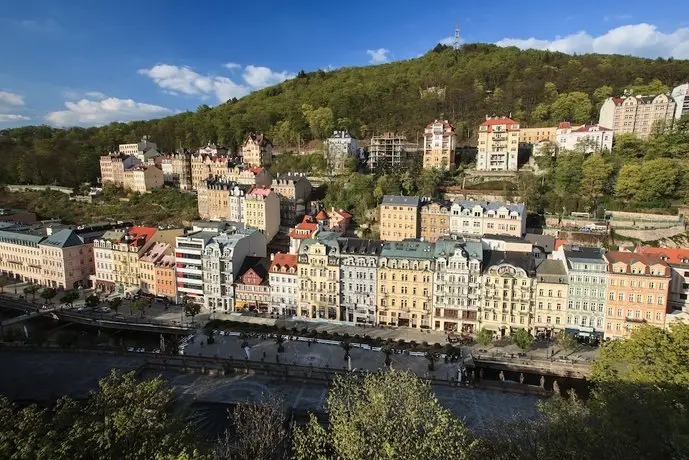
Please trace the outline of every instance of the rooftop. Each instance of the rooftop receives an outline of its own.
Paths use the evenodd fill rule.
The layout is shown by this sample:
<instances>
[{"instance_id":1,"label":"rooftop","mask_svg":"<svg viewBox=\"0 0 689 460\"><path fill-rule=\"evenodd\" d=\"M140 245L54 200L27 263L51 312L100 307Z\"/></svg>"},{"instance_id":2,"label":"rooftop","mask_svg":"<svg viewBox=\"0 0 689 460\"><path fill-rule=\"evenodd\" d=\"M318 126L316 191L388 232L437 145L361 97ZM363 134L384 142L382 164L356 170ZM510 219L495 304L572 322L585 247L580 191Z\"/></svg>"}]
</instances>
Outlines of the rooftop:
<instances>
[{"instance_id":1,"label":"rooftop","mask_svg":"<svg viewBox=\"0 0 689 460\"><path fill-rule=\"evenodd\" d=\"M636 249L636 253L658 256L662 260L670 264L685 265L689 265L689 249L679 248L669 248L647 247L640 247Z\"/></svg>"},{"instance_id":2,"label":"rooftop","mask_svg":"<svg viewBox=\"0 0 689 460\"><path fill-rule=\"evenodd\" d=\"M565 257L574 261L597 263L605 263L604 252L601 248L575 245L564 245L564 251Z\"/></svg>"},{"instance_id":3,"label":"rooftop","mask_svg":"<svg viewBox=\"0 0 689 460\"><path fill-rule=\"evenodd\" d=\"M170 245L166 243L162 242L157 242L152 245L150 249L141 257L141 261L147 262L154 263L170 252Z\"/></svg>"},{"instance_id":4,"label":"rooftop","mask_svg":"<svg viewBox=\"0 0 689 460\"><path fill-rule=\"evenodd\" d=\"M253 270L261 279L265 281L267 277L269 262L270 264L270 259L267 257L261 257L247 256L244 261L237 274L237 278L243 277L249 270Z\"/></svg>"},{"instance_id":5,"label":"rooftop","mask_svg":"<svg viewBox=\"0 0 689 460\"><path fill-rule=\"evenodd\" d=\"M479 206L485 211L492 210L496 211L502 208L506 208L509 212L515 211L522 215L525 213L525 204L521 203L510 204L497 201L491 202L482 201L466 200L457 199L453 203L453 205L458 205L464 208L471 208Z\"/></svg>"},{"instance_id":6,"label":"rooftop","mask_svg":"<svg viewBox=\"0 0 689 460\"><path fill-rule=\"evenodd\" d=\"M63 229L49 236L40 243L43 245L48 245L62 248L82 245L86 242L73 230L67 229Z\"/></svg>"},{"instance_id":7,"label":"rooftop","mask_svg":"<svg viewBox=\"0 0 689 460\"><path fill-rule=\"evenodd\" d=\"M387 205L408 206L418 207L421 199L417 196L406 196L384 195L382 202L383 205Z\"/></svg>"},{"instance_id":8,"label":"rooftop","mask_svg":"<svg viewBox=\"0 0 689 460\"><path fill-rule=\"evenodd\" d=\"M283 267L296 269L298 264L298 256L295 254L288 254L279 252L273 255L273 259L271 262L269 269L272 272L279 272Z\"/></svg>"},{"instance_id":9,"label":"rooftop","mask_svg":"<svg viewBox=\"0 0 689 460\"><path fill-rule=\"evenodd\" d=\"M378 240L373 240L354 238L338 238L338 242L340 246L341 253L349 255L364 255L375 256L380 255L384 241Z\"/></svg>"},{"instance_id":10,"label":"rooftop","mask_svg":"<svg viewBox=\"0 0 689 460\"><path fill-rule=\"evenodd\" d=\"M609 273L621 273L617 270L613 270L613 266L617 264L622 263L626 265L623 273L630 274L650 275L649 267L656 265L663 267L664 272L664 276L669 277L671 274L671 270L668 264L661 259L659 255L616 251L608 251L606 254L606 258L609 263ZM643 273L634 273L632 269L635 264L640 263L644 265Z\"/></svg>"},{"instance_id":11,"label":"rooftop","mask_svg":"<svg viewBox=\"0 0 689 460\"><path fill-rule=\"evenodd\" d=\"M534 276L536 272L534 259L531 253L507 251L498 251L486 250L483 255L484 265L484 272L487 271L490 267L503 264L508 264L525 270L528 276Z\"/></svg>"},{"instance_id":12,"label":"rooftop","mask_svg":"<svg viewBox=\"0 0 689 460\"><path fill-rule=\"evenodd\" d=\"M464 256L472 259L483 260L483 250L480 241L466 241L447 239L439 239L434 246L434 257L446 257L450 256L457 251L461 251Z\"/></svg>"},{"instance_id":13,"label":"rooftop","mask_svg":"<svg viewBox=\"0 0 689 460\"><path fill-rule=\"evenodd\" d=\"M488 129L481 132L492 132L494 126L502 125L506 125L505 131L519 131L519 123L511 118L503 117L498 118L489 118L479 126L483 127L487 127ZM512 128L513 125L517 125L517 128Z\"/></svg>"},{"instance_id":14,"label":"rooftop","mask_svg":"<svg viewBox=\"0 0 689 460\"><path fill-rule=\"evenodd\" d=\"M410 240L408 241L396 242L384 241L381 253L382 257L402 258L421 259L433 259L433 246L431 243L414 240Z\"/></svg>"},{"instance_id":15,"label":"rooftop","mask_svg":"<svg viewBox=\"0 0 689 460\"><path fill-rule=\"evenodd\" d=\"M530 242L535 246L543 249L545 253L550 254L555 250L555 238L548 235L544 235L528 233L525 235L525 239Z\"/></svg>"},{"instance_id":16,"label":"rooftop","mask_svg":"<svg viewBox=\"0 0 689 460\"><path fill-rule=\"evenodd\" d=\"M254 187L246 194L248 195L266 197L273 193L271 188L267 187Z\"/></svg>"}]
</instances>

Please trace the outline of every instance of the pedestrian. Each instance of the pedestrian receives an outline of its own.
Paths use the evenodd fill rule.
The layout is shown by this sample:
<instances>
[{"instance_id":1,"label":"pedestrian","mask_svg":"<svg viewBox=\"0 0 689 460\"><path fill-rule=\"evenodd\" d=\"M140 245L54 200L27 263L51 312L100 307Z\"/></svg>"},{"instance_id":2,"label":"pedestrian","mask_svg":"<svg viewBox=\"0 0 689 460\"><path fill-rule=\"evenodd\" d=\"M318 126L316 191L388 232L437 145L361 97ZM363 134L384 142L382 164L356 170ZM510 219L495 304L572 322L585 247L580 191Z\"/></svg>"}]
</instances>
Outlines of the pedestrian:
<instances>
[{"instance_id":1,"label":"pedestrian","mask_svg":"<svg viewBox=\"0 0 689 460\"><path fill-rule=\"evenodd\" d=\"M310 349L311 345L311 340L308 340L307 343L307 344Z\"/></svg>"},{"instance_id":2,"label":"pedestrian","mask_svg":"<svg viewBox=\"0 0 689 460\"><path fill-rule=\"evenodd\" d=\"M263 351L263 357L265 360L266 356L266 351Z\"/></svg>"}]
</instances>

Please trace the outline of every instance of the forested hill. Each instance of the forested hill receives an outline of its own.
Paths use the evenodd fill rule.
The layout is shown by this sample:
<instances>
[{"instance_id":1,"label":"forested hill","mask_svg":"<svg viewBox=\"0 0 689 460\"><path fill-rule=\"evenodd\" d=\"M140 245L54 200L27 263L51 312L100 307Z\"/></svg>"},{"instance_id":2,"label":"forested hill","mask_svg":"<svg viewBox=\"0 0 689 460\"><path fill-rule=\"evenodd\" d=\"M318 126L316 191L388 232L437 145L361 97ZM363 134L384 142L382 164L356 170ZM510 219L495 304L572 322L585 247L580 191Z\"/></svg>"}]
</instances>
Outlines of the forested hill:
<instances>
[{"instance_id":1,"label":"forested hill","mask_svg":"<svg viewBox=\"0 0 689 460\"><path fill-rule=\"evenodd\" d=\"M625 56L599 55L573 56L554 52L505 48L482 44L468 44L457 51L441 45L419 58L382 65L306 73L300 72L297 78L213 108L203 105L196 111L144 122L114 123L98 128L60 130L45 126L11 129L8 136L0 136L0 183L55 183L74 185L98 176L98 156L124 142L135 141L148 134L166 151L182 145L193 148L211 141L236 146L248 131L265 131L278 147L289 149L299 136L302 141L327 136L333 128L348 129L358 137L368 137L375 132L400 131L415 139L429 121L443 115L456 125L460 137L471 137L475 127L486 114L508 114L528 126L547 125L564 119L579 123L596 121L598 108L606 97L628 88L637 93L654 93L667 90L689 78L689 61L666 59L652 60Z\"/></svg>"}]
</instances>

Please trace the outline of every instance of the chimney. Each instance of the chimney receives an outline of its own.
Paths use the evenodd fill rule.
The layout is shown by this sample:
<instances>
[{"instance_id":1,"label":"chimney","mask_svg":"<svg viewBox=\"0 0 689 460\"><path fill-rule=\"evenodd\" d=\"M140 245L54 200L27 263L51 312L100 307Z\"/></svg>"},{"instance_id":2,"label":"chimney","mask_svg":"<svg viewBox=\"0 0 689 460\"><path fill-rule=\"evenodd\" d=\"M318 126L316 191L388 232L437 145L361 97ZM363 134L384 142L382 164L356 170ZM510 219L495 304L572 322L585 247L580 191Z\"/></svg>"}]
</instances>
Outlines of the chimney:
<instances>
[{"instance_id":1,"label":"chimney","mask_svg":"<svg viewBox=\"0 0 689 460\"><path fill-rule=\"evenodd\" d=\"M275 253L271 253L270 258L271 261L273 261L275 256Z\"/></svg>"}]
</instances>

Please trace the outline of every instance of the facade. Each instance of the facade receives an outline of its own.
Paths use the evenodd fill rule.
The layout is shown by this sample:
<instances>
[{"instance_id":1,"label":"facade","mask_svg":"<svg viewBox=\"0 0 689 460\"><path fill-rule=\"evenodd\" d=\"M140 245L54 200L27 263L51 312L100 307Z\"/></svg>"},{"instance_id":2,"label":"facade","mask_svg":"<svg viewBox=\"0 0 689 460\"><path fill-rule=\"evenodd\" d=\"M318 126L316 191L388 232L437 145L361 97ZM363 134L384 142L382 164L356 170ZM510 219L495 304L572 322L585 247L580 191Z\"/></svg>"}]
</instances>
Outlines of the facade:
<instances>
[{"instance_id":1,"label":"facade","mask_svg":"<svg viewBox=\"0 0 689 460\"><path fill-rule=\"evenodd\" d=\"M162 188L164 184L163 172L157 166L147 165L138 165L124 171L124 179L123 188L139 193L145 193L157 188Z\"/></svg>"},{"instance_id":2,"label":"facade","mask_svg":"<svg viewBox=\"0 0 689 460\"><path fill-rule=\"evenodd\" d=\"M170 254L164 256L154 264L155 268L155 273L156 295L160 297L164 297L173 301L177 299L175 260L174 256Z\"/></svg>"},{"instance_id":3,"label":"facade","mask_svg":"<svg viewBox=\"0 0 689 460\"><path fill-rule=\"evenodd\" d=\"M136 291L140 288L141 278L139 259L148 249L155 242L151 239L155 234L157 229L153 227L130 227L120 241L114 242L112 246L113 256L113 270L115 289L119 292L132 292Z\"/></svg>"},{"instance_id":4,"label":"facade","mask_svg":"<svg viewBox=\"0 0 689 460\"><path fill-rule=\"evenodd\" d=\"M420 236L424 241L433 242L450 233L450 224L451 202L447 200L433 200L422 203L420 210Z\"/></svg>"},{"instance_id":5,"label":"facade","mask_svg":"<svg viewBox=\"0 0 689 460\"><path fill-rule=\"evenodd\" d=\"M302 220L302 221L289 231L290 245L289 254L298 254L299 248L303 240L311 239L315 238L317 234L321 229L314 216L306 215Z\"/></svg>"},{"instance_id":6,"label":"facade","mask_svg":"<svg viewBox=\"0 0 689 460\"><path fill-rule=\"evenodd\" d=\"M384 242L379 260L378 279L378 322L384 325L403 326L407 327L429 329L433 326L432 321L432 296L434 261L431 243L415 241Z\"/></svg>"},{"instance_id":7,"label":"facade","mask_svg":"<svg viewBox=\"0 0 689 460\"><path fill-rule=\"evenodd\" d=\"M41 264L43 276L42 285L55 288L70 289L80 286L84 287L88 286L90 277L94 273L93 242L87 242L72 229L64 229L54 233L43 239L39 245L42 257Z\"/></svg>"},{"instance_id":8,"label":"facade","mask_svg":"<svg viewBox=\"0 0 689 460\"><path fill-rule=\"evenodd\" d=\"M480 242L443 239L435 243L434 248L435 269L433 277L433 329L442 331L472 333L477 332L479 328L479 320L481 285L481 275L483 252Z\"/></svg>"},{"instance_id":9,"label":"facade","mask_svg":"<svg viewBox=\"0 0 689 460\"><path fill-rule=\"evenodd\" d=\"M534 261L530 254L517 252L485 251L483 258L482 301L483 303L480 328L491 330L496 338L511 335L521 328L530 331L533 326L533 317L535 312L536 292L536 277Z\"/></svg>"},{"instance_id":10,"label":"facade","mask_svg":"<svg viewBox=\"0 0 689 460\"><path fill-rule=\"evenodd\" d=\"M298 256L295 254L287 254L279 253L271 255L271 263L269 267L270 303L270 312L282 316L296 316L299 295L298 282Z\"/></svg>"},{"instance_id":11,"label":"facade","mask_svg":"<svg viewBox=\"0 0 689 460\"><path fill-rule=\"evenodd\" d=\"M424 132L423 168L428 168L449 169L455 165L455 158L456 136L454 127L446 120L435 120L434 122L427 125Z\"/></svg>"},{"instance_id":12,"label":"facade","mask_svg":"<svg viewBox=\"0 0 689 460\"><path fill-rule=\"evenodd\" d=\"M352 219L352 215L349 213L341 209L337 210L331 207L331 211L325 212L327 211L322 210L314 217L320 228L326 231L340 232L345 233L350 226Z\"/></svg>"},{"instance_id":13,"label":"facade","mask_svg":"<svg viewBox=\"0 0 689 460\"><path fill-rule=\"evenodd\" d=\"M254 187L245 195L245 213L243 222L247 228L254 228L263 233L268 241L272 240L274 236L278 233L280 225L280 201L277 195L270 189L266 187Z\"/></svg>"},{"instance_id":14,"label":"facade","mask_svg":"<svg viewBox=\"0 0 689 460\"><path fill-rule=\"evenodd\" d=\"M601 108L599 118L599 124L613 130L615 135L631 133L643 138L648 137L653 131L654 126L664 123L671 124L675 115L676 105L673 99L664 94L653 96L610 97L604 102Z\"/></svg>"},{"instance_id":15,"label":"facade","mask_svg":"<svg viewBox=\"0 0 689 460\"><path fill-rule=\"evenodd\" d=\"M610 251L605 255L608 262L608 292L606 316L605 338L628 338L633 330L644 324L652 325L661 328L665 326L668 304L669 287L671 280L671 269L669 265L656 256L625 252Z\"/></svg>"},{"instance_id":16,"label":"facade","mask_svg":"<svg viewBox=\"0 0 689 460\"><path fill-rule=\"evenodd\" d=\"M177 295L179 300L186 296L193 298L199 303L203 303L204 291L203 262L202 258L205 248L211 240L219 232L213 231L200 230L176 237L175 254Z\"/></svg>"},{"instance_id":17,"label":"facade","mask_svg":"<svg viewBox=\"0 0 689 460\"><path fill-rule=\"evenodd\" d=\"M154 295L159 295L157 291L158 283L156 277L157 264L167 255L171 254L171 245L164 242L153 243L139 261L139 267L141 283L141 290L142 292Z\"/></svg>"},{"instance_id":18,"label":"facade","mask_svg":"<svg viewBox=\"0 0 689 460\"><path fill-rule=\"evenodd\" d=\"M608 280L608 263L604 255L604 251L600 248L569 245L563 245L553 253L553 258L564 262L568 275L568 288L566 332L588 338L593 341L598 341L602 339L605 329L605 314Z\"/></svg>"},{"instance_id":19,"label":"facade","mask_svg":"<svg viewBox=\"0 0 689 460\"><path fill-rule=\"evenodd\" d=\"M277 194L280 200L280 221L282 226L293 226L297 224L300 217L307 213L305 206L312 192L312 186L304 173L288 173L280 175L273 181L272 186L273 191Z\"/></svg>"},{"instance_id":20,"label":"facade","mask_svg":"<svg viewBox=\"0 0 689 460\"><path fill-rule=\"evenodd\" d=\"M545 142L555 143L556 137L556 133L557 127L528 128L520 127L519 132L519 143L523 143L535 145Z\"/></svg>"},{"instance_id":21,"label":"facade","mask_svg":"<svg viewBox=\"0 0 689 460\"><path fill-rule=\"evenodd\" d=\"M138 159L138 161L144 163L158 156L157 145L149 140L147 136L144 136L140 142L128 144L120 144L118 150L119 154L130 155Z\"/></svg>"},{"instance_id":22,"label":"facade","mask_svg":"<svg viewBox=\"0 0 689 460\"><path fill-rule=\"evenodd\" d=\"M479 236L486 234L501 235L508 235L522 237L526 231L526 208L524 204L510 204L498 202L485 202L465 200L456 200L452 203L450 219L450 232L457 234L465 234Z\"/></svg>"},{"instance_id":23,"label":"facade","mask_svg":"<svg viewBox=\"0 0 689 460\"><path fill-rule=\"evenodd\" d=\"M370 141L368 165L370 170L374 172L383 171L398 167L405 163L410 156L416 153L419 148L415 145L408 143L405 136L390 132L386 132L379 136L373 136Z\"/></svg>"},{"instance_id":24,"label":"facade","mask_svg":"<svg viewBox=\"0 0 689 460\"><path fill-rule=\"evenodd\" d=\"M201 219L210 220L227 220L235 222L243 222L245 214L245 196L251 186L241 185L223 180L209 179L199 183L197 194L197 202L199 215Z\"/></svg>"},{"instance_id":25,"label":"facade","mask_svg":"<svg viewBox=\"0 0 689 460\"><path fill-rule=\"evenodd\" d=\"M672 90L671 95L672 98L675 103L675 110L674 117L677 121L684 116L689 114L689 83L686 83L679 85Z\"/></svg>"},{"instance_id":26,"label":"facade","mask_svg":"<svg viewBox=\"0 0 689 460\"><path fill-rule=\"evenodd\" d=\"M100 162L101 180L102 184L110 183L120 187L124 186L124 172L140 163L135 156L119 154L112 155L100 156Z\"/></svg>"},{"instance_id":27,"label":"facade","mask_svg":"<svg viewBox=\"0 0 689 460\"><path fill-rule=\"evenodd\" d=\"M225 156L229 153L227 147L223 146L219 146L214 143L209 142L206 146L198 149L199 154L214 156Z\"/></svg>"},{"instance_id":28,"label":"facade","mask_svg":"<svg viewBox=\"0 0 689 460\"><path fill-rule=\"evenodd\" d=\"M114 245L124 240L126 230L111 230L104 233L101 238L96 239L93 243L94 260L95 268L95 281L94 283L96 288L105 291L113 291L115 288L114 263Z\"/></svg>"},{"instance_id":29,"label":"facade","mask_svg":"<svg viewBox=\"0 0 689 460\"><path fill-rule=\"evenodd\" d=\"M420 202L419 197L415 196L399 196L385 195L379 208L380 218L380 239L386 241L402 241L406 239L413 239L418 238L420 226L419 208Z\"/></svg>"},{"instance_id":30,"label":"facade","mask_svg":"<svg viewBox=\"0 0 689 460\"><path fill-rule=\"evenodd\" d=\"M224 175L218 176L222 179L244 185L266 187L270 187L273 181L272 176L266 168L258 167L231 166L227 170Z\"/></svg>"},{"instance_id":31,"label":"facade","mask_svg":"<svg viewBox=\"0 0 689 460\"><path fill-rule=\"evenodd\" d=\"M357 140L347 131L334 131L332 136L324 141L326 163L330 171L336 174L344 172L347 157L348 158L356 158L356 154L358 145Z\"/></svg>"},{"instance_id":32,"label":"facade","mask_svg":"<svg viewBox=\"0 0 689 460\"><path fill-rule=\"evenodd\" d=\"M343 320L351 323L372 325L376 324L377 294L377 281L378 259L380 255L383 242L378 240L367 240L355 238L338 238L340 249L340 303L343 315Z\"/></svg>"},{"instance_id":33,"label":"facade","mask_svg":"<svg viewBox=\"0 0 689 460\"><path fill-rule=\"evenodd\" d=\"M533 328L535 335L547 338L554 338L559 331L564 331L566 323L566 313L568 294L568 275L563 260L546 259L537 261L536 274L537 281L536 306Z\"/></svg>"},{"instance_id":34,"label":"facade","mask_svg":"<svg viewBox=\"0 0 689 460\"><path fill-rule=\"evenodd\" d=\"M509 118L495 118L487 117L487 120L479 126L478 139L478 149L476 169L480 171L518 171L518 157L520 134L520 127L519 123Z\"/></svg>"},{"instance_id":35,"label":"facade","mask_svg":"<svg viewBox=\"0 0 689 460\"><path fill-rule=\"evenodd\" d=\"M161 159L161 169L163 173L164 183L179 189L185 191L192 189L191 168L191 154L185 152L177 153L169 154Z\"/></svg>"},{"instance_id":36,"label":"facade","mask_svg":"<svg viewBox=\"0 0 689 460\"><path fill-rule=\"evenodd\" d=\"M237 280L235 287L235 311L249 310L264 313L268 313L271 293L268 274L268 266L270 262L269 257L246 257L244 262L238 273Z\"/></svg>"},{"instance_id":37,"label":"facade","mask_svg":"<svg viewBox=\"0 0 689 460\"><path fill-rule=\"evenodd\" d=\"M680 249L648 247L640 247L635 252L650 256L655 256L670 265L672 271L669 291L668 296L668 305L671 310L680 310L685 312L689 312L689 249Z\"/></svg>"},{"instance_id":38,"label":"facade","mask_svg":"<svg viewBox=\"0 0 689 460\"><path fill-rule=\"evenodd\" d=\"M305 239L299 247L298 261L299 275L298 274L299 290L298 315L306 318L341 321L342 317L340 309L340 251L338 242L336 238Z\"/></svg>"},{"instance_id":39,"label":"facade","mask_svg":"<svg viewBox=\"0 0 689 460\"><path fill-rule=\"evenodd\" d=\"M242 159L244 165L250 167L262 167L272 165L272 143L267 139L263 133L250 133L245 139L242 148Z\"/></svg>"},{"instance_id":40,"label":"facade","mask_svg":"<svg viewBox=\"0 0 689 460\"><path fill-rule=\"evenodd\" d=\"M563 122L557 127L556 142L557 146L561 149L581 151L586 154L603 151L611 151L613 142L613 130L600 125L585 125L572 127L569 122Z\"/></svg>"}]
</instances>

